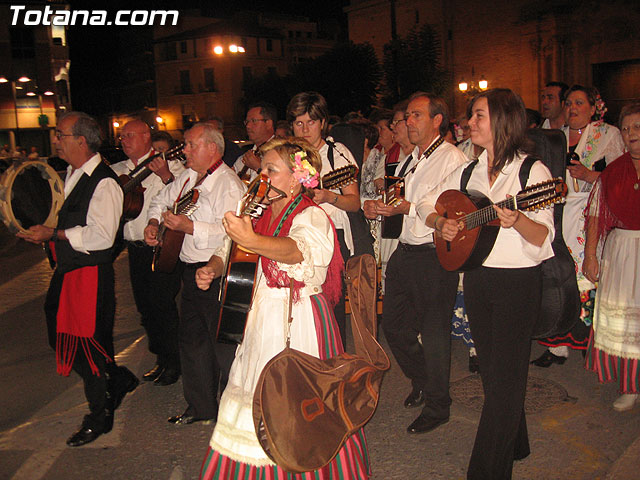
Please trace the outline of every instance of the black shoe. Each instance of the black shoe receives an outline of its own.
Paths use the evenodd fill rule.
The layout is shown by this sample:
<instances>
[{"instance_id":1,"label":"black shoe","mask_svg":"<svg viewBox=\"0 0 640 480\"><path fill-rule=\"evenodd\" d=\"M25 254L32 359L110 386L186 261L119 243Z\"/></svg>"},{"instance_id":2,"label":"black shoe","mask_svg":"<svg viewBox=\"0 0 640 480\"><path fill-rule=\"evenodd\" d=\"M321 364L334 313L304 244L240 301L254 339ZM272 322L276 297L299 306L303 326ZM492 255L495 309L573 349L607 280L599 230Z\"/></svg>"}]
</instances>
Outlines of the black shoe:
<instances>
[{"instance_id":1,"label":"black shoe","mask_svg":"<svg viewBox=\"0 0 640 480\"><path fill-rule=\"evenodd\" d=\"M132 392L139 384L139 380L130 370L125 367L117 367L117 375L110 375L108 379L107 406L107 412L112 414L120 405L126 394Z\"/></svg>"},{"instance_id":2,"label":"black shoe","mask_svg":"<svg viewBox=\"0 0 640 480\"><path fill-rule=\"evenodd\" d=\"M469 357L469 363L468 367L470 372L473 373L479 373L480 369L479 365L478 358L476 355L472 355L470 356Z\"/></svg>"},{"instance_id":3,"label":"black shoe","mask_svg":"<svg viewBox=\"0 0 640 480\"><path fill-rule=\"evenodd\" d=\"M407 429L407 433L415 434L426 433L433 430L439 426L448 422L450 418L446 418L440 419L434 418L424 415L420 415Z\"/></svg>"},{"instance_id":4,"label":"black shoe","mask_svg":"<svg viewBox=\"0 0 640 480\"><path fill-rule=\"evenodd\" d=\"M90 428L83 426L69 438L68 438L66 442L68 446L75 447L81 446L92 442L102 434L102 432L97 432Z\"/></svg>"},{"instance_id":5,"label":"black shoe","mask_svg":"<svg viewBox=\"0 0 640 480\"><path fill-rule=\"evenodd\" d=\"M197 422L204 422L211 423L211 421L216 419L206 418L198 418L191 415L185 412L181 415L173 416L168 418L168 422L177 425L186 425L191 424Z\"/></svg>"},{"instance_id":6,"label":"black shoe","mask_svg":"<svg viewBox=\"0 0 640 480\"><path fill-rule=\"evenodd\" d=\"M146 372L142 377L143 381L155 381L162 373L164 369L163 367L158 364L156 364L153 368Z\"/></svg>"},{"instance_id":7,"label":"black shoe","mask_svg":"<svg viewBox=\"0 0 640 480\"><path fill-rule=\"evenodd\" d=\"M552 353L550 350L546 350L540 357L535 360L531 361L530 363L535 365L539 367L546 368L550 367L554 363L561 365L565 363L567 357L558 356Z\"/></svg>"},{"instance_id":8,"label":"black shoe","mask_svg":"<svg viewBox=\"0 0 640 480\"><path fill-rule=\"evenodd\" d=\"M418 407L424 404L425 400L424 391L422 390L417 390L413 389L409 395L408 395L404 401L405 408L413 408Z\"/></svg>"},{"instance_id":9,"label":"black shoe","mask_svg":"<svg viewBox=\"0 0 640 480\"><path fill-rule=\"evenodd\" d=\"M154 385L163 386L171 385L177 382L180 376L180 370L172 368L165 368L162 372L154 381Z\"/></svg>"}]
</instances>

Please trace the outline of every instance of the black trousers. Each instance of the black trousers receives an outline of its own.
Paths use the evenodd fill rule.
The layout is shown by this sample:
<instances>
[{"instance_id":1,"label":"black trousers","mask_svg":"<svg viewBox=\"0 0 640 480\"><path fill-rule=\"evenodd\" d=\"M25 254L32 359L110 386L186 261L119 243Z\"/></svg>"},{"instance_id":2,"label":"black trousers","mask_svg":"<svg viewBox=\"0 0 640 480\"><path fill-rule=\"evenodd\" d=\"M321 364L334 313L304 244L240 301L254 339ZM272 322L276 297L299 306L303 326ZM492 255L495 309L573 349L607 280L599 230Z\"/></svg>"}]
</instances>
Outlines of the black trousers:
<instances>
[{"instance_id":1,"label":"black trousers","mask_svg":"<svg viewBox=\"0 0 640 480\"><path fill-rule=\"evenodd\" d=\"M346 338L347 334L346 329L346 313L345 308L346 286L343 279L342 284L342 294L338 302L334 308L334 313L341 337L343 347L346 352ZM346 263L350 256L350 252L344 240L344 229L337 229L336 231L340 249L344 262Z\"/></svg>"},{"instance_id":2,"label":"black trousers","mask_svg":"<svg viewBox=\"0 0 640 480\"><path fill-rule=\"evenodd\" d=\"M178 311L175 299L180 289L182 265L180 261L174 272L170 273L153 272L151 268L153 257L153 248L149 246L128 242L128 256L130 276L133 293L137 309L141 316L141 323L145 329L148 339L149 350L157 356L158 365L180 369L178 342Z\"/></svg>"},{"instance_id":3,"label":"black trousers","mask_svg":"<svg viewBox=\"0 0 640 480\"><path fill-rule=\"evenodd\" d=\"M200 264L186 264L183 269L182 278L183 285L181 307L181 315L179 325L179 342L182 371L184 397L188 404L187 413L198 418L217 418L218 408L217 396L221 373L220 363L216 350L216 339L220 306L218 299L220 284L220 278L213 281L209 289L205 291L199 289L195 282L195 270L206 263Z\"/></svg>"},{"instance_id":4,"label":"black trousers","mask_svg":"<svg viewBox=\"0 0 640 480\"><path fill-rule=\"evenodd\" d=\"M107 375L117 376L121 374L115 364L113 340L113 329L115 313L115 293L113 264L98 266L98 289L96 311L96 321L94 338L98 342L113 361L108 363L104 355L97 351L94 347L90 347L91 357L98 370L98 374L94 375L91 370L84 350L79 343L72 367L83 380L85 396L88 402L90 413L84 417L83 425L97 432L103 432L105 427L107 392ZM49 344L55 351L57 335L57 314L64 275L56 270L52 277L44 306L46 318Z\"/></svg>"},{"instance_id":5,"label":"black trousers","mask_svg":"<svg viewBox=\"0 0 640 480\"><path fill-rule=\"evenodd\" d=\"M445 271L438 262L435 249L424 246L411 247L400 244L389 260L386 272L386 289L383 307L383 331L393 354L403 372L410 380L414 389L424 391L426 399L423 414L438 419L448 418L451 401L449 389L451 346L451 317L455 303L459 273ZM421 337L422 345L418 341L418 333Z\"/></svg>"},{"instance_id":6,"label":"black trousers","mask_svg":"<svg viewBox=\"0 0 640 480\"><path fill-rule=\"evenodd\" d=\"M485 399L466 478L476 480L511 480L514 458L524 458L530 453L524 407L532 333L539 311L542 280L540 267L505 269L483 267L464 274L465 306L477 352Z\"/></svg>"}]
</instances>

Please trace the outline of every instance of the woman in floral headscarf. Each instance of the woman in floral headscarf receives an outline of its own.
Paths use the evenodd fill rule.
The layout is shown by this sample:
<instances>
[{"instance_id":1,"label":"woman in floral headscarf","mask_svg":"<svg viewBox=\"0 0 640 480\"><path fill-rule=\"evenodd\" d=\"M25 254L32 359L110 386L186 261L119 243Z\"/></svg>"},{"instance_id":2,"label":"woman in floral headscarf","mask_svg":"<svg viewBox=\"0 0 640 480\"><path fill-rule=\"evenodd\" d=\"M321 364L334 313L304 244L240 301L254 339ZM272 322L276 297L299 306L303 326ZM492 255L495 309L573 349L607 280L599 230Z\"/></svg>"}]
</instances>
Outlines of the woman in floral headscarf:
<instances>
[{"instance_id":1,"label":"woman in floral headscarf","mask_svg":"<svg viewBox=\"0 0 640 480\"><path fill-rule=\"evenodd\" d=\"M602 119L606 111L604 103L596 89L574 84L565 94L565 111L568 125L563 129L567 138L567 182L569 189L563 214L563 237L575 262L578 287L580 291L582 306L580 320L572 330L566 334L540 341L544 345L550 347L542 356L532 362L539 367L549 367L552 363L563 364L568 356L569 348L586 351L592 319L595 294L595 285L583 273L581 268L584 258L585 233L584 228L584 212L591 189L604 167L622 155L624 151L624 144L619 130L615 126L605 123Z\"/></svg>"}]
</instances>

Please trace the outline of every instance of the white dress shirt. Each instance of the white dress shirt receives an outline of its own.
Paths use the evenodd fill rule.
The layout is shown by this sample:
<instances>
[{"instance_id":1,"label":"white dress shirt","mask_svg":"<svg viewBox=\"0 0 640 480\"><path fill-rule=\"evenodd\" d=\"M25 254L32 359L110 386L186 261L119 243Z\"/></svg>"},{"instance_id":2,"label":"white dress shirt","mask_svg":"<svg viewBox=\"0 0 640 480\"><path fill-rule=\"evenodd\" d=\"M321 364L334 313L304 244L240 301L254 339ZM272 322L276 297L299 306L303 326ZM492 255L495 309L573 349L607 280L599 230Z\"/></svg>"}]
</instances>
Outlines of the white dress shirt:
<instances>
[{"instance_id":1,"label":"white dress shirt","mask_svg":"<svg viewBox=\"0 0 640 480\"><path fill-rule=\"evenodd\" d=\"M546 226L549 232L542 246L538 247L530 243L522 237L515 228L500 228L496 241L490 253L483 263L484 267L501 268L518 268L535 266L554 255L551 244L555 234L553 215L553 207L535 212L520 212L532 220ZM519 178L519 172L526 155L519 155L510 163L502 169L492 186L489 186L487 152L485 151L478 157L478 163L474 169L467 185L467 190L480 192L489 198L494 204L506 199L508 194L514 196L522 190ZM449 189L459 190L463 166L451 175L447 179L442 185L422 201L418 208L424 212L425 217L435 212L435 204L440 193ZM536 161L532 166L527 184L529 186L551 179L551 174L547 167L540 161Z\"/></svg>"},{"instance_id":2,"label":"white dress shirt","mask_svg":"<svg viewBox=\"0 0 640 480\"><path fill-rule=\"evenodd\" d=\"M189 217L193 222L193 235L186 234L179 258L186 263L207 262L210 257L224 246L226 234L222 224L222 218L227 211L235 211L239 200L243 197L246 187L234 171L223 163L213 173L209 175L196 187L199 192L197 203L198 208ZM196 185L198 173L191 169L186 169L176 180L162 189L151 201L147 216L147 221L154 218L160 222L162 213L173 206L174 202Z\"/></svg>"},{"instance_id":3,"label":"white dress shirt","mask_svg":"<svg viewBox=\"0 0 640 480\"><path fill-rule=\"evenodd\" d=\"M124 228L124 239L130 241L142 241L144 238L144 229L147 224L147 214L151 200L164 186L161 178L157 175L153 173L141 182L142 187L145 188L144 195L143 206L139 215L135 218L125 223ZM131 159L127 159L110 166L118 176L129 174L136 166ZM168 168L176 179L185 169L181 162L176 160L168 161ZM139 159L137 163L139 164L145 160L151 155L157 153L151 148L144 156Z\"/></svg>"},{"instance_id":4,"label":"white dress shirt","mask_svg":"<svg viewBox=\"0 0 640 480\"><path fill-rule=\"evenodd\" d=\"M87 254L91 251L105 250L112 247L116 238L123 207L123 192L116 180L111 178L105 178L98 183L89 204L86 220L86 226L76 226L63 230L72 248L79 252ZM91 175L102 160L100 154L96 154L75 171L70 164L67 168L64 188L65 200L70 195L83 174Z\"/></svg>"},{"instance_id":5,"label":"white dress shirt","mask_svg":"<svg viewBox=\"0 0 640 480\"><path fill-rule=\"evenodd\" d=\"M334 156L333 154L334 166L332 168L328 158L329 146L327 142L318 150L322 160L322 168L320 174L321 177L336 169L350 165L357 165L355 159L349 149L344 145L329 138L329 140L334 142L335 146ZM327 202L320 205L330 217L333 222L336 229L342 229L344 232L345 243L353 256L354 252L354 248L348 215L346 211L342 210ZM341 188L335 188L329 190L335 193L341 194Z\"/></svg>"},{"instance_id":6,"label":"white dress shirt","mask_svg":"<svg viewBox=\"0 0 640 480\"><path fill-rule=\"evenodd\" d=\"M454 170L468 161L465 155L457 148L445 141L426 159L422 159L419 155L419 149L417 145L412 153L411 163L405 172L405 199L411 203L409 213L404 215L402 231L399 237L399 241L406 244L417 245L433 242L433 230L425 224L426 216L431 212L424 211L420 207L421 200L440 185ZM399 163L395 173L399 173L401 167ZM417 166L414 172L409 173L415 164ZM434 142L441 137L437 136Z\"/></svg>"}]
</instances>

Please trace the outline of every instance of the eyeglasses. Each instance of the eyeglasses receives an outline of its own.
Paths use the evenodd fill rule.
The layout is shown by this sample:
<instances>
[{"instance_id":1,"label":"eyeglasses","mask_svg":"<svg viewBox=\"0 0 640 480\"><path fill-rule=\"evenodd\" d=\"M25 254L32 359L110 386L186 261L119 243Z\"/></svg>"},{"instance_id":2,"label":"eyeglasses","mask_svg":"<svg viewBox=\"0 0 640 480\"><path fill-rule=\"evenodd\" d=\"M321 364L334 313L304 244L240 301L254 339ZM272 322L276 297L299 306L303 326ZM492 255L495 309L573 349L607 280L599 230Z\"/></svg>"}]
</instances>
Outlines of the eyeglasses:
<instances>
[{"instance_id":1,"label":"eyeglasses","mask_svg":"<svg viewBox=\"0 0 640 480\"><path fill-rule=\"evenodd\" d=\"M404 122L407 120L403 118L403 119L396 120L391 122L390 123L389 125L392 130L396 127L396 125L402 122Z\"/></svg>"},{"instance_id":2,"label":"eyeglasses","mask_svg":"<svg viewBox=\"0 0 640 480\"><path fill-rule=\"evenodd\" d=\"M250 124L254 125L259 122L265 122L268 120L266 119L250 119L246 120L242 123L246 126L245 127L249 125Z\"/></svg>"},{"instance_id":3,"label":"eyeglasses","mask_svg":"<svg viewBox=\"0 0 640 480\"><path fill-rule=\"evenodd\" d=\"M624 134L628 134L632 131L635 131L640 132L640 122L634 122L634 123L627 126L623 126L620 131Z\"/></svg>"},{"instance_id":4,"label":"eyeglasses","mask_svg":"<svg viewBox=\"0 0 640 480\"><path fill-rule=\"evenodd\" d=\"M72 136L76 136L73 134L65 134L59 131L56 131L55 134L56 139L59 140L63 137Z\"/></svg>"}]
</instances>

